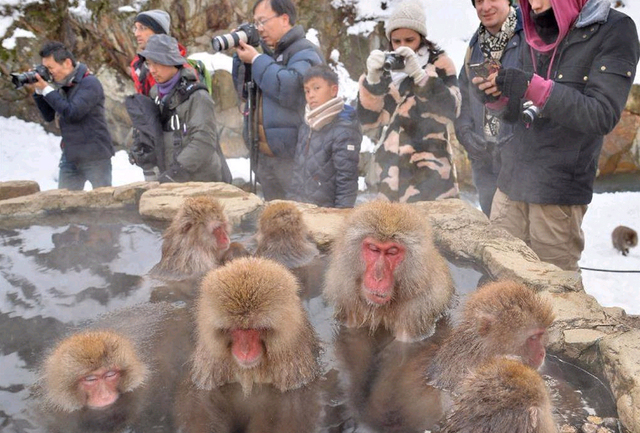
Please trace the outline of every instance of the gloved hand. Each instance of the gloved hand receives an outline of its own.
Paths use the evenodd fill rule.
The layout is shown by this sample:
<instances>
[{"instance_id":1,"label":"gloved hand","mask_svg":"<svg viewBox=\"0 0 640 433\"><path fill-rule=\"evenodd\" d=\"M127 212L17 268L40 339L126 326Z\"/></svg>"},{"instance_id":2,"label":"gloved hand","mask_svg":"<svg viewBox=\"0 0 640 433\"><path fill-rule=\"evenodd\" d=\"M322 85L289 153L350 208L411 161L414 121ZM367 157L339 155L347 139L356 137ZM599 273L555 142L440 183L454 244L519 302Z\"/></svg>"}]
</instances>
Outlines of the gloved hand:
<instances>
[{"instance_id":1,"label":"gloved hand","mask_svg":"<svg viewBox=\"0 0 640 433\"><path fill-rule=\"evenodd\" d=\"M503 116L504 120L509 123L516 123L520 117L522 110L522 105L521 100L524 96L529 86L533 73L514 68L502 68L498 73L495 82L497 87L508 100L506 111Z\"/></svg>"},{"instance_id":2,"label":"gloved hand","mask_svg":"<svg viewBox=\"0 0 640 433\"><path fill-rule=\"evenodd\" d=\"M495 81L498 88L502 93L502 94L511 99L514 98L519 99L523 98L526 91L533 76L533 72L527 72L514 68L501 68L499 71Z\"/></svg>"},{"instance_id":3,"label":"gloved hand","mask_svg":"<svg viewBox=\"0 0 640 433\"><path fill-rule=\"evenodd\" d=\"M175 182L185 182L189 180L189 174L178 162L174 162L167 170L159 175L158 180L160 183Z\"/></svg>"},{"instance_id":4,"label":"gloved hand","mask_svg":"<svg viewBox=\"0 0 640 433\"><path fill-rule=\"evenodd\" d=\"M467 152L469 158L476 161L485 159L487 156L487 147L486 142L482 136L473 131L470 128L463 131L458 138L460 142L463 146Z\"/></svg>"},{"instance_id":5,"label":"gloved hand","mask_svg":"<svg viewBox=\"0 0 640 433\"><path fill-rule=\"evenodd\" d=\"M373 50L369 55L366 62L367 70L367 74L366 79L369 84L376 84L380 82L380 79L383 73L383 66L385 58L384 52L377 50Z\"/></svg>"},{"instance_id":6,"label":"gloved hand","mask_svg":"<svg viewBox=\"0 0 640 433\"><path fill-rule=\"evenodd\" d=\"M404 72L413 78L414 83L418 83L422 81L427 75L426 71L423 68L419 63L418 57L414 51L410 48L405 46L401 46L394 51L405 58L405 65Z\"/></svg>"}]
</instances>

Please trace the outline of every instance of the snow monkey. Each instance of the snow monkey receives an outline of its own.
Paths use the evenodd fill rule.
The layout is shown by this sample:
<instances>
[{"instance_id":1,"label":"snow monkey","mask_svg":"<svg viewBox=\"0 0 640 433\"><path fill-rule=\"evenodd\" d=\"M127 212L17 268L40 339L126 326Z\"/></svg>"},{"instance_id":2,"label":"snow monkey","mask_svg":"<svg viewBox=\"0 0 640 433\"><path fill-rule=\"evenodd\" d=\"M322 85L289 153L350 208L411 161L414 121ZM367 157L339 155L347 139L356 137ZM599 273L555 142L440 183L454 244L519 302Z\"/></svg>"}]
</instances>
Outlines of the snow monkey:
<instances>
[{"instance_id":1,"label":"snow monkey","mask_svg":"<svg viewBox=\"0 0 640 433\"><path fill-rule=\"evenodd\" d=\"M612 240L613 246L625 256L629 253L629 249L638 245L638 236L636 231L628 227L624 226L617 226L612 233Z\"/></svg>"},{"instance_id":2,"label":"snow monkey","mask_svg":"<svg viewBox=\"0 0 640 433\"><path fill-rule=\"evenodd\" d=\"M162 256L160 262L154 266L150 272L150 276L165 280L179 280L201 276L221 263L221 259L224 253L229 247L230 241L229 237L230 227L222 205L216 198L204 196L186 198L177 213L163 235Z\"/></svg>"},{"instance_id":3,"label":"snow monkey","mask_svg":"<svg viewBox=\"0 0 640 433\"><path fill-rule=\"evenodd\" d=\"M512 433L516 432L527 433L556 433L557 429L553 417L549 394L544 381L536 370L516 360L505 357L497 357L482 365L467 376L461 383L453 399L453 405L441 431L443 433Z\"/></svg>"},{"instance_id":4,"label":"snow monkey","mask_svg":"<svg viewBox=\"0 0 640 433\"><path fill-rule=\"evenodd\" d=\"M183 382L176 405L176 415L182 432L245 432L250 433L269 432L313 432L320 414L319 387L317 380L320 374L319 358L320 344L298 296L298 284L294 276L281 264L262 258L239 258L207 274L202 282L196 310L196 348L191 361L190 372Z\"/></svg>"},{"instance_id":5,"label":"snow monkey","mask_svg":"<svg viewBox=\"0 0 640 433\"><path fill-rule=\"evenodd\" d=\"M456 393L459 383L464 379L467 373L493 357L500 355L510 355L518 357L527 365L537 370L543 362L546 354L545 346L548 340L547 329L553 322L554 316L551 305L532 290L519 283L511 281L488 283L469 295L461 311L461 316L431 362L427 370L428 377L434 386Z\"/></svg>"},{"instance_id":6,"label":"snow monkey","mask_svg":"<svg viewBox=\"0 0 640 433\"><path fill-rule=\"evenodd\" d=\"M324 285L324 296L334 308L336 318L349 327L368 327L373 332L379 327L387 328L399 341L409 342L421 340L433 334L436 322L448 309L453 302L454 287L448 266L434 245L430 226L418 209L408 204L374 201L356 207L347 219L333 247Z\"/></svg>"}]
</instances>

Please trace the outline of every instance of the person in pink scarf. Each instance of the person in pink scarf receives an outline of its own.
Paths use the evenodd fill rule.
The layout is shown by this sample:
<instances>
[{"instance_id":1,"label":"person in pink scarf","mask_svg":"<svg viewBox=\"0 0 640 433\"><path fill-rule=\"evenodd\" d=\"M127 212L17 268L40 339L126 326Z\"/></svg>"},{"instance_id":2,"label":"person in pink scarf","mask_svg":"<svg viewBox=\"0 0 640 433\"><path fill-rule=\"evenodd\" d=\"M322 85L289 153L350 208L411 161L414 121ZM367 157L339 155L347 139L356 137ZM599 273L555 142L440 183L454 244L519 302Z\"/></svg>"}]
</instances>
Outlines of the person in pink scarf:
<instances>
[{"instance_id":1,"label":"person in pink scarf","mask_svg":"<svg viewBox=\"0 0 640 433\"><path fill-rule=\"evenodd\" d=\"M578 263L584 246L584 235L581 229L582 220L593 195L593 186L604 135L610 132L619 121L633 83L640 52L636 26L630 17L612 8L609 0L520 0L527 46L523 51L523 68L503 68L485 80L474 78L474 82L488 94L500 97L495 107L502 106L504 120L515 123L513 136L502 148L502 165L491 210L491 221L527 243L543 261L555 264L565 270L579 271Z\"/></svg>"}]
</instances>

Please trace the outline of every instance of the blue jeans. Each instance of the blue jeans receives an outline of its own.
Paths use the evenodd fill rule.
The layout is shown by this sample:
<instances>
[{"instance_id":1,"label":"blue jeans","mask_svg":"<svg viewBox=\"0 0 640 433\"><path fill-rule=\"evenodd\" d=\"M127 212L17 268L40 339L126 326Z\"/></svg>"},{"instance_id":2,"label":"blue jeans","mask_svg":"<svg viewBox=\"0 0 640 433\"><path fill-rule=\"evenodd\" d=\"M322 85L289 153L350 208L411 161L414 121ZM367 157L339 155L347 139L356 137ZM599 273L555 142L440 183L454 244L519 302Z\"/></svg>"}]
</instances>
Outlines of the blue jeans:
<instances>
[{"instance_id":1,"label":"blue jeans","mask_svg":"<svg viewBox=\"0 0 640 433\"><path fill-rule=\"evenodd\" d=\"M100 187L111 186L112 182L112 171L111 158L77 163L67 161L63 152L59 165L59 176L58 189L83 190L85 182L88 180L94 189Z\"/></svg>"}]
</instances>

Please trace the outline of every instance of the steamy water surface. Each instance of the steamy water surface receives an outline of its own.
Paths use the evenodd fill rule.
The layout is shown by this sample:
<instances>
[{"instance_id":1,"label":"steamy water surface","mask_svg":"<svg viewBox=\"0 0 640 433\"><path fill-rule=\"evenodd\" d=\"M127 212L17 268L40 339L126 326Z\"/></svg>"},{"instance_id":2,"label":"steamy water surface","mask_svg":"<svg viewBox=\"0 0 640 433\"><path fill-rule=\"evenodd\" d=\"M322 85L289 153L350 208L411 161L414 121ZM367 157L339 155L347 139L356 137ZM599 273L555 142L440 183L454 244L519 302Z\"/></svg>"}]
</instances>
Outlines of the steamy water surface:
<instances>
[{"instance_id":1,"label":"steamy water surface","mask_svg":"<svg viewBox=\"0 0 640 433\"><path fill-rule=\"evenodd\" d=\"M44 353L65 331L99 315L148 301L153 298L153 283L144 276L161 257L162 231L167 225L143 222L136 215L116 213L101 216L91 213L47 217L29 225L0 222L0 432L38 432L27 410L30 385L34 382L36 369ZM581 427L587 415L596 414L601 417L616 417L615 405L609 391L596 378L553 356L549 356L542 371L556 405L558 421ZM331 343L337 328L331 318L331 312L315 288L306 292L303 302L324 345L323 365L328 376L340 369ZM461 268L451 265L456 286L462 297L477 286L481 274L469 268ZM353 423L345 422L341 431L362 432ZM332 405L341 405L341 401L333 401ZM231 240L240 240L236 235Z\"/></svg>"}]
</instances>

